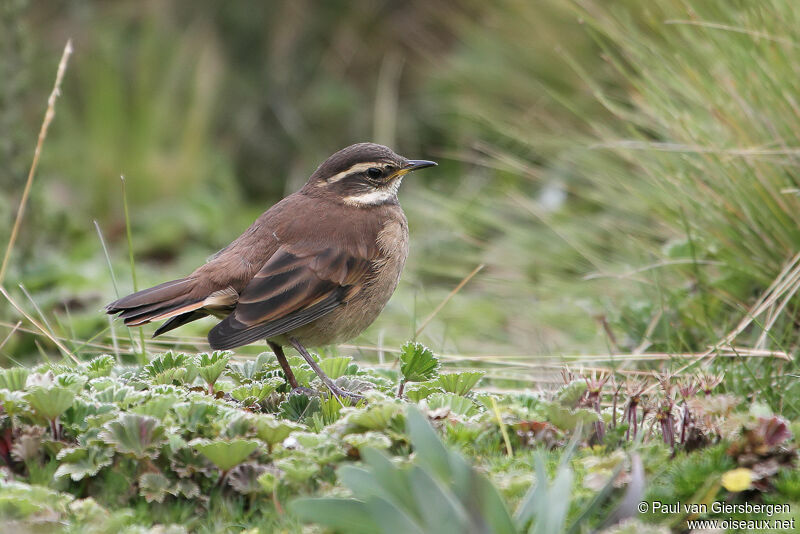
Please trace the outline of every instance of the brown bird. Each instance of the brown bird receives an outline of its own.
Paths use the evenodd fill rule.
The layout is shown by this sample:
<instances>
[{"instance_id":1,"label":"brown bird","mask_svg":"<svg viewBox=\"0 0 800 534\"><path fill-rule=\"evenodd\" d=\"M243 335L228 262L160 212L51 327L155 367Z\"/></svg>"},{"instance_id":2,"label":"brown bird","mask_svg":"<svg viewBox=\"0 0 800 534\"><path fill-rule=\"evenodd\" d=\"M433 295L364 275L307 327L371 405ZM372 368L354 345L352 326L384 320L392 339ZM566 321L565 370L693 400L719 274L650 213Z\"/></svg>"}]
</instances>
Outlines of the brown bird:
<instances>
[{"instance_id":1,"label":"brown bird","mask_svg":"<svg viewBox=\"0 0 800 534\"><path fill-rule=\"evenodd\" d=\"M283 352L283 346L292 345L309 364L335 396L350 395L334 384L319 367L305 348L343 342L361 333L378 315L396 288L408 253L408 226L396 195L403 177L411 171L436 165L433 161L405 159L383 145L361 142L338 151L321 164L299 191L291 194L262 214L243 234L186 277L137 292L109 304L105 311L119 315L127 326L139 326L155 321L170 319L156 330L153 337L208 315L224 317L207 335L212 349L232 349L264 338L275 354L292 389L299 387Z\"/></svg>"}]
</instances>

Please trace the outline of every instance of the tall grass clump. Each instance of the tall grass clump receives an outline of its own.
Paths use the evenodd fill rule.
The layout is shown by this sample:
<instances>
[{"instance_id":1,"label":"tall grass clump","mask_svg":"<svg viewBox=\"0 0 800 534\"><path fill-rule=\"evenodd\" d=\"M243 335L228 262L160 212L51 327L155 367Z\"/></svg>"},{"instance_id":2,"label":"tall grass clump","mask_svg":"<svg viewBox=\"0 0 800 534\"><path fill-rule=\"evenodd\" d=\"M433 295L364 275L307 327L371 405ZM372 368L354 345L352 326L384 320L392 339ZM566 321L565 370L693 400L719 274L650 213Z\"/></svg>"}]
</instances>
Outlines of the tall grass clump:
<instances>
[{"instance_id":1,"label":"tall grass clump","mask_svg":"<svg viewBox=\"0 0 800 534\"><path fill-rule=\"evenodd\" d=\"M800 213L797 133L800 129L800 110L795 80L800 69L800 35L796 5L789 1L775 0L759 3L670 1L649 5L633 19L630 10L608 10L594 2L581 2L579 12L602 47L608 62L618 71L627 85L621 98L594 85L588 72L584 78L616 121L590 122L595 139L588 147L625 164L623 173L591 172L599 189L614 194L606 197L610 206L626 196L636 198L663 230L665 245L657 253L657 260L669 266L662 276L671 281L674 309L667 315L690 332L678 342L694 348L716 340L766 289L800 247ZM796 305L789 299L799 287L795 279L786 286L781 304L765 321L754 321L754 327L739 342L775 347L790 347L796 339L792 317Z\"/></svg>"},{"instance_id":2,"label":"tall grass clump","mask_svg":"<svg viewBox=\"0 0 800 534\"><path fill-rule=\"evenodd\" d=\"M608 315L610 346L631 349L646 341L655 350L701 350L725 335L769 286L800 247L800 219L797 135L800 119L796 81L800 65L800 33L795 3L779 0L757 3L720 1L606 2L590 0L550 4L552 9L583 27L597 48L554 37L551 59L560 58L563 69L576 75L555 77L542 70L539 52L522 50L511 38L492 53L494 69L507 70L514 83L502 86L503 106L471 102L460 110L491 130L484 138L490 163L500 170L518 166L531 183L527 199L510 198L508 212L522 218L504 230L506 238L527 218L529 234L547 233L554 237L536 248L537 256L571 260L572 273L563 267L561 275L587 279L580 292L595 303L589 312ZM794 341L791 296L798 287L796 279L785 287L774 311L764 320L758 319L736 342L786 348ZM563 191L563 204L548 212L542 193L555 186ZM534 17L537 7L515 4L518 20ZM552 254L557 242L565 243L574 255ZM502 27L514 29L514 23L507 20ZM586 103L589 96L599 107Z\"/></svg>"}]
</instances>

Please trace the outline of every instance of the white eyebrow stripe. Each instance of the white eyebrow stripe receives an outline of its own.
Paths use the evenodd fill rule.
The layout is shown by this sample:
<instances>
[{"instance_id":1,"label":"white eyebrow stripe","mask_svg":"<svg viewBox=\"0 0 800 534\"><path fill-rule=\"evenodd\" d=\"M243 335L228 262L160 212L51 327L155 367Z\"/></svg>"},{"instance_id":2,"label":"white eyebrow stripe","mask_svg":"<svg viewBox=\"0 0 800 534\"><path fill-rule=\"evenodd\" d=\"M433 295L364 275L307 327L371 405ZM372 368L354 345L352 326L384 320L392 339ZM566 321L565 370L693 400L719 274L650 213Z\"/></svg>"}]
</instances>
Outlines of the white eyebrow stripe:
<instances>
[{"instance_id":1,"label":"white eyebrow stripe","mask_svg":"<svg viewBox=\"0 0 800 534\"><path fill-rule=\"evenodd\" d=\"M361 162L363 163L358 163L352 166L348 169L340 172L327 179L327 183L334 183L352 174L363 172L372 167L378 167L382 168L385 164L380 162Z\"/></svg>"}]
</instances>

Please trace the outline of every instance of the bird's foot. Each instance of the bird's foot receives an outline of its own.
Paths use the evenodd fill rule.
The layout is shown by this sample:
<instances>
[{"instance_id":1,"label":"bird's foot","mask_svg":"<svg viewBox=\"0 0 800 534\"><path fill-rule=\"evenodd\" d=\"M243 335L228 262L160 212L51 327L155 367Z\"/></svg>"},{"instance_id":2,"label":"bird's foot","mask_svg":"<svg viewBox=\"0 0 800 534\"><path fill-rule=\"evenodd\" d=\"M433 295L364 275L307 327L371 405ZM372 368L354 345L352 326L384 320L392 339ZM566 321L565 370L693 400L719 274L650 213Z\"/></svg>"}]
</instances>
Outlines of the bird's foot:
<instances>
[{"instance_id":1,"label":"bird's foot","mask_svg":"<svg viewBox=\"0 0 800 534\"><path fill-rule=\"evenodd\" d=\"M353 392L350 392L340 388L331 382L330 384L326 384L332 395L340 399L346 398L350 400L351 405L355 405L366 398Z\"/></svg>"},{"instance_id":2,"label":"bird's foot","mask_svg":"<svg viewBox=\"0 0 800 534\"><path fill-rule=\"evenodd\" d=\"M311 397L320 396L320 392L316 390L302 386L298 386L291 389L289 395L305 395Z\"/></svg>"}]
</instances>

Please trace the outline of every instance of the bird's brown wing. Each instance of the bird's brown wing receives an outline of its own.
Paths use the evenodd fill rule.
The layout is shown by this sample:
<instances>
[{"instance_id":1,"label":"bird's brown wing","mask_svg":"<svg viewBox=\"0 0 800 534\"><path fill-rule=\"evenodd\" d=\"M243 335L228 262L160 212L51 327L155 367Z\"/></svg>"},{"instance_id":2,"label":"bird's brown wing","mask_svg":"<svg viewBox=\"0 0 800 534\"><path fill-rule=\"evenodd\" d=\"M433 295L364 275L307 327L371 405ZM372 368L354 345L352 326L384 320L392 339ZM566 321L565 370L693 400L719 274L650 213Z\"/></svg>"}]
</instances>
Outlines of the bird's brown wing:
<instances>
[{"instance_id":1,"label":"bird's brown wing","mask_svg":"<svg viewBox=\"0 0 800 534\"><path fill-rule=\"evenodd\" d=\"M228 349L285 333L309 323L330 312L349 299L361 289L371 265L370 259L364 255L333 248L319 249L312 251L296 247L280 247L242 291L234 311L210 331L208 337L209 344L215 349Z\"/></svg>"}]
</instances>

